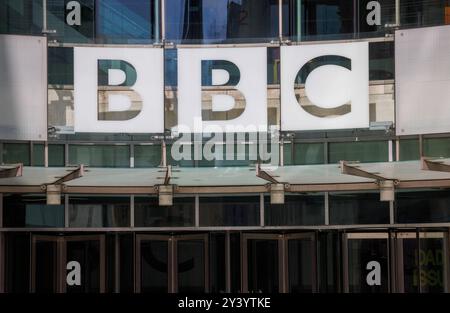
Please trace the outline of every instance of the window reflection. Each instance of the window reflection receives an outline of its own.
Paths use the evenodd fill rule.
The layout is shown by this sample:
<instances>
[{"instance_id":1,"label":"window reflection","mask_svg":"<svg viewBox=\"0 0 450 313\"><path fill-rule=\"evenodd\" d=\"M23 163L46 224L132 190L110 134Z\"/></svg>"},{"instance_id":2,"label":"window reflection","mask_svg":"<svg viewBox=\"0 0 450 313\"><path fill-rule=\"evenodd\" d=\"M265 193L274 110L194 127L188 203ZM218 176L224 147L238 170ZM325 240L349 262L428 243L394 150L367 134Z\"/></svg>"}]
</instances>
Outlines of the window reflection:
<instances>
[{"instance_id":1,"label":"window reflection","mask_svg":"<svg viewBox=\"0 0 450 313\"><path fill-rule=\"evenodd\" d=\"M273 0L166 0L166 39L180 42L202 42L206 43L230 41L239 41L244 38L245 41L266 42L273 38L278 37L278 0Z\"/></svg>"}]
</instances>

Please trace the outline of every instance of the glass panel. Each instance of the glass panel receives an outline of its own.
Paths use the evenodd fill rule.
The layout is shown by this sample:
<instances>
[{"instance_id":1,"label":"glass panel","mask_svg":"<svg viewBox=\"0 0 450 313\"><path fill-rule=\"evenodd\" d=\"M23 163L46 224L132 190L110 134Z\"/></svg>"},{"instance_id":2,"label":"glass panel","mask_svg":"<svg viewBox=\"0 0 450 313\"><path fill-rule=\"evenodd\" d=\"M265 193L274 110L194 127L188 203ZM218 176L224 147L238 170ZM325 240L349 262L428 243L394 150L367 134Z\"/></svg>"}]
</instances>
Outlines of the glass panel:
<instances>
[{"instance_id":1,"label":"glass panel","mask_svg":"<svg viewBox=\"0 0 450 313\"><path fill-rule=\"evenodd\" d=\"M48 145L48 167L64 167L64 145ZM33 166L45 166L45 148L44 144L33 144Z\"/></svg>"},{"instance_id":2,"label":"glass panel","mask_svg":"<svg viewBox=\"0 0 450 313\"><path fill-rule=\"evenodd\" d=\"M205 261L204 240L179 240L177 246L177 261L178 283L178 292L201 293L205 293Z\"/></svg>"},{"instance_id":3,"label":"glass panel","mask_svg":"<svg viewBox=\"0 0 450 313\"><path fill-rule=\"evenodd\" d=\"M396 223L425 223L448 222L450 221L450 193L447 191L416 191L412 192L397 192L395 204L396 212Z\"/></svg>"},{"instance_id":4,"label":"glass panel","mask_svg":"<svg viewBox=\"0 0 450 313\"><path fill-rule=\"evenodd\" d=\"M414 238L403 239L399 239L400 242L399 249L403 249L401 251L402 255L401 264L403 272L403 284L404 292L409 293L418 293L420 289L419 283L420 271L417 265L418 263L418 242L417 238L413 237Z\"/></svg>"},{"instance_id":5,"label":"glass panel","mask_svg":"<svg viewBox=\"0 0 450 313\"><path fill-rule=\"evenodd\" d=\"M160 166L161 162L162 150L161 145L157 144L158 145L134 145L134 166L138 168L145 167L156 167Z\"/></svg>"},{"instance_id":6,"label":"glass panel","mask_svg":"<svg viewBox=\"0 0 450 313\"><path fill-rule=\"evenodd\" d=\"M444 293L444 281L445 277L444 264L444 238L432 238L420 237L420 244L419 258L420 270L420 291L426 293Z\"/></svg>"},{"instance_id":7,"label":"glass panel","mask_svg":"<svg viewBox=\"0 0 450 313\"><path fill-rule=\"evenodd\" d=\"M320 164L322 164L325 162L324 157L325 159L324 150L324 143L294 143L294 159L293 164L296 165Z\"/></svg>"},{"instance_id":8,"label":"glass panel","mask_svg":"<svg viewBox=\"0 0 450 313\"><path fill-rule=\"evenodd\" d=\"M340 291L340 278L342 268L341 261L341 238L338 231L329 231L325 232L320 232L316 233L318 240L318 274L319 283L318 281L319 292L324 293L336 293Z\"/></svg>"},{"instance_id":9,"label":"glass panel","mask_svg":"<svg viewBox=\"0 0 450 313\"><path fill-rule=\"evenodd\" d=\"M416 27L438 25L447 24L449 23L446 17L446 8L450 3L446 0L400 0L400 22L402 27Z\"/></svg>"},{"instance_id":10,"label":"glass panel","mask_svg":"<svg viewBox=\"0 0 450 313\"><path fill-rule=\"evenodd\" d=\"M80 241L67 241L67 264L74 261L80 265L81 283L80 285L72 285L66 284L66 291L69 293L100 293L100 256L101 258L100 244L100 240L84 240L80 239ZM68 274L71 270L66 270Z\"/></svg>"},{"instance_id":11,"label":"glass panel","mask_svg":"<svg viewBox=\"0 0 450 313\"><path fill-rule=\"evenodd\" d=\"M120 292L125 293L130 293L134 292L134 284L135 276L134 278L135 264L135 260L134 253L135 249L134 240L134 233L126 233L119 236L120 254L120 260L119 264L120 268Z\"/></svg>"},{"instance_id":12,"label":"glass panel","mask_svg":"<svg viewBox=\"0 0 450 313\"><path fill-rule=\"evenodd\" d=\"M48 35L50 40L56 40L60 42L81 43L89 43L93 41L94 35L94 24L95 4L95 0L78 0L79 8L75 6L68 6L69 1L65 0L47 0L47 24L49 29L57 32Z\"/></svg>"},{"instance_id":13,"label":"glass panel","mask_svg":"<svg viewBox=\"0 0 450 313\"><path fill-rule=\"evenodd\" d=\"M283 19L284 23L283 28L283 35L294 41L324 40L331 39L336 39L353 38L354 34L354 5L353 1L347 0L337 0L333 1L321 0L283 0Z\"/></svg>"},{"instance_id":14,"label":"glass panel","mask_svg":"<svg viewBox=\"0 0 450 313\"><path fill-rule=\"evenodd\" d=\"M373 42L369 43L369 80L387 80L394 79L394 53L395 48L393 40L392 42Z\"/></svg>"},{"instance_id":15,"label":"glass panel","mask_svg":"<svg viewBox=\"0 0 450 313\"><path fill-rule=\"evenodd\" d=\"M230 263L231 293L237 293L241 292L241 277L242 273L241 264L241 233L230 233Z\"/></svg>"},{"instance_id":16,"label":"glass panel","mask_svg":"<svg viewBox=\"0 0 450 313\"><path fill-rule=\"evenodd\" d=\"M188 197L184 198L174 197L172 206L159 206L158 202L158 198L154 197L152 198L148 197L135 197L135 226L140 227L171 227L194 226L195 197Z\"/></svg>"},{"instance_id":17,"label":"glass panel","mask_svg":"<svg viewBox=\"0 0 450 313\"><path fill-rule=\"evenodd\" d=\"M43 16L42 1L30 0L0 0L0 33L13 34L22 34L27 35L31 34L38 35L42 34L43 23L42 22Z\"/></svg>"},{"instance_id":18,"label":"glass panel","mask_svg":"<svg viewBox=\"0 0 450 313\"><path fill-rule=\"evenodd\" d=\"M96 35L98 43L111 43L138 44L151 43L159 38L159 0L98 0L96 6Z\"/></svg>"},{"instance_id":19,"label":"glass panel","mask_svg":"<svg viewBox=\"0 0 450 313\"><path fill-rule=\"evenodd\" d=\"M154 240L146 240L141 242L140 250L141 248L141 292L149 292L168 293L168 241Z\"/></svg>"},{"instance_id":20,"label":"glass panel","mask_svg":"<svg viewBox=\"0 0 450 313\"><path fill-rule=\"evenodd\" d=\"M50 47L48 49L48 85L74 85L74 48Z\"/></svg>"},{"instance_id":21,"label":"glass panel","mask_svg":"<svg viewBox=\"0 0 450 313\"><path fill-rule=\"evenodd\" d=\"M30 144L26 143L3 143L3 163L8 164L23 163L25 167L30 165Z\"/></svg>"},{"instance_id":22,"label":"glass panel","mask_svg":"<svg viewBox=\"0 0 450 313\"><path fill-rule=\"evenodd\" d=\"M5 291L9 293L28 293L30 285L30 238L29 233L18 233L14 232L10 233L6 232L5 235L5 277Z\"/></svg>"},{"instance_id":23,"label":"glass panel","mask_svg":"<svg viewBox=\"0 0 450 313\"><path fill-rule=\"evenodd\" d=\"M329 143L329 163L337 163L342 160L350 161L371 162L387 162L389 158L388 151L388 141L358 141L354 142Z\"/></svg>"},{"instance_id":24,"label":"glass panel","mask_svg":"<svg viewBox=\"0 0 450 313\"><path fill-rule=\"evenodd\" d=\"M130 226L130 197L96 197L70 196L69 201L69 223L70 227L125 227Z\"/></svg>"},{"instance_id":25,"label":"glass panel","mask_svg":"<svg viewBox=\"0 0 450 313\"><path fill-rule=\"evenodd\" d=\"M419 140L417 139L409 139L405 140L400 140L400 161L416 160L420 160L420 155Z\"/></svg>"},{"instance_id":26,"label":"glass panel","mask_svg":"<svg viewBox=\"0 0 450 313\"><path fill-rule=\"evenodd\" d=\"M213 293L224 293L226 290L226 256L225 252L226 250L225 233L212 232L209 237L210 267L210 291Z\"/></svg>"},{"instance_id":27,"label":"glass panel","mask_svg":"<svg viewBox=\"0 0 450 313\"><path fill-rule=\"evenodd\" d=\"M25 195L13 194L11 195L5 195L3 199L3 220L4 226L11 227L64 227L64 205L46 205L46 195Z\"/></svg>"},{"instance_id":28,"label":"glass panel","mask_svg":"<svg viewBox=\"0 0 450 313\"><path fill-rule=\"evenodd\" d=\"M324 225L324 213L325 209L324 202L324 195L307 195L303 196L285 195L285 204L270 204L270 196L265 196L265 224L269 226L284 226L307 225Z\"/></svg>"},{"instance_id":29,"label":"glass panel","mask_svg":"<svg viewBox=\"0 0 450 313\"><path fill-rule=\"evenodd\" d=\"M93 167L130 167L130 151L128 145L69 145L69 164L82 164Z\"/></svg>"},{"instance_id":30,"label":"glass panel","mask_svg":"<svg viewBox=\"0 0 450 313\"><path fill-rule=\"evenodd\" d=\"M373 6L369 6L369 10L367 6L373 0L358 0L359 14L359 37L384 37L389 31L389 27L386 27L386 25L391 25L395 24L396 8L395 1L391 0L377 0L376 2L380 7L380 19L378 22L371 13L375 11Z\"/></svg>"},{"instance_id":31,"label":"glass panel","mask_svg":"<svg viewBox=\"0 0 450 313\"><path fill-rule=\"evenodd\" d=\"M200 226L254 226L259 225L259 218L260 200L259 196L243 196L239 197L201 197L199 201L200 209Z\"/></svg>"},{"instance_id":32,"label":"glass panel","mask_svg":"<svg viewBox=\"0 0 450 313\"><path fill-rule=\"evenodd\" d=\"M278 37L278 0L242 0L238 1L230 0L166 0L166 38L174 42L193 43L249 42L267 42Z\"/></svg>"},{"instance_id":33,"label":"glass panel","mask_svg":"<svg viewBox=\"0 0 450 313\"><path fill-rule=\"evenodd\" d=\"M329 204L330 224L341 225L364 224L389 224L389 202L380 202L378 193L362 193L360 194L330 194L329 199Z\"/></svg>"},{"instance_id":34,"label":"glass panel","mask_svg":"<svg viewBox=\"0 0 450 313\"><path fill-rule=\"evenodd\" d=\"M312 292L314 287L314 279L313 275L315 275L314 260L314 246L312 240L304 239L290 239L288 242L288 270L289 284L289 292L294 293Z\"/></svg>"},{"instance_id":35,"label":"glass panel","mask_svg":"<svg viewBox=\"0 0 450 313\"><path fill-rule=\"evenodd\" d=\"M404 281L403 281L404 291L408 293L430 293L435 292L440 293L444 292L444 260L443 255L444 239L431 233L420 233L420 251L418 248L419 241L417 239L417 233L408 233L409 236L399 237L402 249L402 261ZM426 237L430 234L431 239Z\"/></svg>"},{"instance_id":36,"label":"glass panel","mask_svg":"<svg viewBox=\"0 0 450 313\"><path fill-rule=\"evenodd\" d=\"M40 241L40 240L36 242L34 249L35 249L35 292L40 293L56 293L58 275L57 274L57 245L56 241Z\"/></svg>"},{"instance_id":37,"label":"glass panel","mask_svg":"<svg viewBox=\"0 0 450 313\"><path fill-rule=\"evenodd\" d=\"M292 165L293 165L293 158L292 143L288 142L290 143L285 143L283 146L283 163L285 166Z\"/></svg>"},{"instance_id":38,"label":"glass panel","mask_svg":"<svg viewBox=\"0 0 450 313\"><path fill-rule=\"evenodd\" d=\"M348 242L348 262L349 284L349 291L357 293L376 293L380 292L384 293L388 292L389 288L387 240L385 239L350 239ZM372 271L377 271L379 268L371 266L375 261L379 266L380 279L379 283L375 280L373 281ZM377 276L376 272L374 272L374 276ZM370 265L369 269L366 268Z\"/></svg>"},{"instance_id":39,"label":"glass panel","mask_svg":"<svg viewBox=\"0 0 450 313\"><path fill-rule=\"evenodd\" d=\"M278 240L252 239L247 239L247 260L248 264L247 268L248 272L248 292L253 293L275 293L279 291L279 277L278 270L279 272L278 264L279 260L278 255Z\"/></svg>"},{"instance_id":40,"label":"glass panel","mask_svg":"<svg viewBox=\"0 0 450 313\"><path fill-rule=\"evenodd\" d=\"M425 156L430 157L450 157L450 138L426 138L423 142L423 151Z\"/></svg>"}]
</instances>

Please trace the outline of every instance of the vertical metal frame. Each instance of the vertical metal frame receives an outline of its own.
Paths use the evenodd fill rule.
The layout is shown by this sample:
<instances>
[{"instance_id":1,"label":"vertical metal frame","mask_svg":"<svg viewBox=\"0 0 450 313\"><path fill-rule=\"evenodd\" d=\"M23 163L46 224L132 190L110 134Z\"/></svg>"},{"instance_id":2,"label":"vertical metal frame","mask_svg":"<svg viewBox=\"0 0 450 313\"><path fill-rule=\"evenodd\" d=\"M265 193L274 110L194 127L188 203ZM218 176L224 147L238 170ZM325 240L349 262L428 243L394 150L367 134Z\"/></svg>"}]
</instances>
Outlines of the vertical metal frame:
<instances>
[{"instance_id":1,"label":"vertical metal frame","mask_svg":"<svg viewBox=\"0 0 450 313\"><path fill-rule=\"evenodd\" d=\"M0 232L0 293L4 293L5 291L5 241L4 237L6 235L2 232Z\"/></svg>"},{"instance_id":2,"label":"vertical metal frame","mask_svg":"<svg viewBox=\"0 0 450 313\"><path fill-rule=\"evenodd\" d=\"M135 197L136 196L132 195L130 197L130 226L131 228L135 227Z\"/></svg>"}]
</instances>

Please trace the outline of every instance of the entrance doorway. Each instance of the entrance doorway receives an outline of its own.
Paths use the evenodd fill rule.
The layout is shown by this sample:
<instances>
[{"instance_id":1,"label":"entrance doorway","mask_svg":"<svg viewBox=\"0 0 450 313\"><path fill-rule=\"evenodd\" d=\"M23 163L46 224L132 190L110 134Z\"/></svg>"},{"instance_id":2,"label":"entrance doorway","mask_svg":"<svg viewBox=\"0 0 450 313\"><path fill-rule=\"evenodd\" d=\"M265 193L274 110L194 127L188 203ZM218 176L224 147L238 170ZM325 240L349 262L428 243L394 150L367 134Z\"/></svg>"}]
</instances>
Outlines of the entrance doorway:
<instances>
[{"instance_id":1,"label":"entrance doorway","mask_svg":"<svg viewBox=\"0 0 450 313\"><path fill-rule=\"evenodd\" d=\"M105 240L104 235L82 235L78 236L42 235L33 234L31 239L32 243L31 247L31 292L42 293L100 293L105 292Z\"/></svg>"},{"instance_id":2,"label":"entrance doorway","mask_svg":"<svg viewBox=\"0 0 450 313\"><path fill-rule=\"evenodd\" d=\"M195 235L136 235L136 292L190 292L203 293L209 291L209 276L208 239L208 234L197 234Z\"/></svg>"},{"instance_id":3,"label":"entrance doorway","mask_svg":"<svg viewBox=\"0 0 450 313\"><path fill-rule=\"evenodd\" d=\"M291 292L317 292L316 266L317 262L315 233L277 234L259 234L247 233L242 235L242 261L243 267L242 284L244 292L258 293Z\"/></svg>"}]
</instances>

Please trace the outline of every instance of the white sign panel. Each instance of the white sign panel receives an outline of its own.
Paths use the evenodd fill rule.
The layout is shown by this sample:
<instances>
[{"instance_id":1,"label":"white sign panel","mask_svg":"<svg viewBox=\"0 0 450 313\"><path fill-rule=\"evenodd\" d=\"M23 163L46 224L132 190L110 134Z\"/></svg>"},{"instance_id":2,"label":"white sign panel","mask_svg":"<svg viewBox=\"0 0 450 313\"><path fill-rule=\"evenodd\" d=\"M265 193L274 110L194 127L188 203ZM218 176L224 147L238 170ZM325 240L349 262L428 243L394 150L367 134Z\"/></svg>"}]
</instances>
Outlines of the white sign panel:
<instances>
[{"instance_id":1,"label":"white sign panel","mask_svg":"<svg viewBox=\"0 0 450 313\"><path fill-rule=\"evenodd\" d=\"M76 47L74 53L74 92L75 132L124 133L158 133L164 131L164 92L163 69L163 50L158 48L106 48Z\"/></svg>"},{"instance_id":2,"label":"white sign panel","mask_svg":"<svg viewBox=\"0 0 450 313\"><path fill-rule=\"evenodd\" d=\"M438 133L450 132L450 26L444 26L405 30L400 30L395 33L396 113L396 135L404 135Z\"/></svg>"},{"instance_id":3,"label":"white sign panel","mask_svg":"<svg viewBox=\"0 0 450 313\"><path fill-rule=\"evenodd\" d=\"M369 128L369 90L368 67L368 42L363 42L353 43L307 45L281 47L281 130L287 131L306 130L319 130L361 128ZM300 95L300 84L305 84L304 96Z\"/></svg>"},{"instance_id":4,"label":"white sign panel","mask_svg":"<svg viewBox=\"0 0 450 313\"><path fill-rule=\"evenodd\" d=\"M47 140L47 46L46 37L5 35L0 35L0 139L11 140Z\"/></svg>"},{"instance_id":5,"label":"white sign panel","mask_svg":"<svg viewBox=\"0 0 450 313\"><path fill-rule=\"evenodd\" d=\"M178 50L178 132L206 132L267 131L267 51L265 47L255 48L204 48L194 49L186 48ZM202 101L210 103L210 108L206 108ZM208 87L208 91L203 91Z\"/></svg>"}]
</instances>

